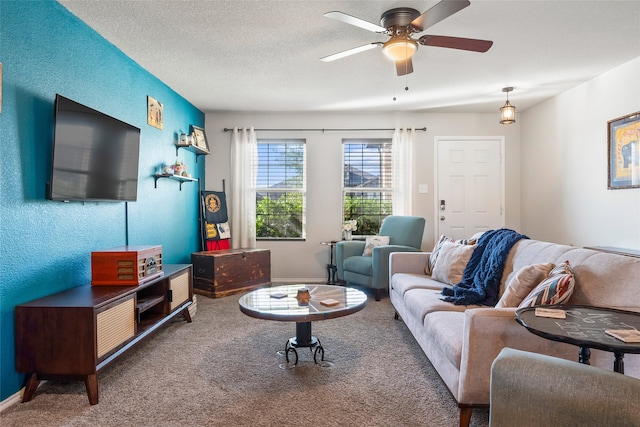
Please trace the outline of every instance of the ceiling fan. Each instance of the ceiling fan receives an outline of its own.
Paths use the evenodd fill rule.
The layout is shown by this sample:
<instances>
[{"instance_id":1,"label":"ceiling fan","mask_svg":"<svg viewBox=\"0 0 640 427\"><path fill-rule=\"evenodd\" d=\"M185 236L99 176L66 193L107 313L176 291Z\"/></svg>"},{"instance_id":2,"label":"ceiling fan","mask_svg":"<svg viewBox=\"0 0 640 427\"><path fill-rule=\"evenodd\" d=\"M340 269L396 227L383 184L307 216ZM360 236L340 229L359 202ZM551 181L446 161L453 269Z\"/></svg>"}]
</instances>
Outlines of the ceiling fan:
<instances>
[{"instance_id":1,"label":"ceiling fan","mask_svg":"<svg viewBox=\"0 0 640 427\"><path fill-rule=\"evenodd\" d=\"M449 48L479 52L486 52L493 45L492 41L447 36L431 35L423 35L416 40L412 37L470 5L470 0L442 0L422 14L417 10L406 7L393 8L383 13L379 25L361 19L338 11L326 12L324 16L377 33L386 35L391 38L385 42L375 42L323 57L321 61L328 62L378 47L382 47L385 54L395 61L397 75L402 76L413 72L412 56L417 50L419 45Z\"/></svg>"}]
</instances>

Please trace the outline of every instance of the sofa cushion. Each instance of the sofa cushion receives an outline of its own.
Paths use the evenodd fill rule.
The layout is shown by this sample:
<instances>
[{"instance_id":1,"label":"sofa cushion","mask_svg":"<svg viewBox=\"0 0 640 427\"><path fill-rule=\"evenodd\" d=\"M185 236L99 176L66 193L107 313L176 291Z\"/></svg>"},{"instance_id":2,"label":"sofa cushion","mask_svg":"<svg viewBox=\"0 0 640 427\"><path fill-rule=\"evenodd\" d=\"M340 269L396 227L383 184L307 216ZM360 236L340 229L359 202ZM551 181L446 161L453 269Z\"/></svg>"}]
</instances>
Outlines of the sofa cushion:
<instances>
[{"instance_id":1,"label":"sofa cushion","mask_svg":"<svg viewBox=\"0 0 640 427\"><path fill-rule=\"evenodd\" d=\"M554 266L552 263L546 263L544 264L534 264L523 267L517 271L515 275L510 279L502 296L496 305L497 308L512 307L517 307L531 291L545 279Z\"/></svg>"},{"instance_id":2,"label":"sofa cushion","mask_svg":"<svg viewBox=\"0 0 640 427\"><path fill-rule=\"evenodd\" d=\"M442 246L447 242L451 242L466 245L466 244L473 245L477 242L477 239L481 236L482 232L477 233L469 239L463 239L455 240L445 235L441 235L438 241L431 252L430 257L425 269L425 274L432 275L433 269L434 268L441 251Z\"/></svg>"},{"instance_id":3,"label":"sofa cushion","mask_svg":"<svg viewBox=\"0 0 640 427\"><path fill-rule=\"evenodd\" d=\"M440 292L446 286L444 283L434 280L423 274L401 273L396 273L391 278L391 288L396 291L399 295L403 295L407 290L416 288L425 289L429 289Z\"/></svg>"},{"instance_id":4,"label":"sofa cushion","mask_svg":"<svg viewBox=\"0 0 640 427\"><path fill-rule=\"evenodd\" d=\"M461 365L464 336L464 324L465 316L463 312L451 311L440 311L434 312L427 315L424 320L424 326L426 331L428 331L434 347L439 347L449 362L459 370Z\"/></svg>"},{"instance_id":5,"label":"sofa cushion","mask_svg":"<svg viewBox=\"0 0 640 427\"><path fill-rule=\"evenodd\" d=\"M443 301L440 291L431 289L414 288L407 290L404 294L403 299L406 306L411 315L422 322L427 314L434 312L445 311L463 312L467 309L472 308L478 308L482 306L472 305L467 306L454 304L449 302Z\"/></svg>"},{"instance_id":6,"label":"sofa cushion","mask_svg":"<svg viewBox=\"0 0 640 427\"><path fill-rule=\"evenodd\" d=\"M444 242L440 248L440 252L432 272L432 278L450 285L454 285L461 282L465 268L469 261L476 245L461 244L452 242Z\"/></svg>"},{"instance_id":7,"label":"sofa cushion","mask_svg":"<svg viewBox=\"0 0 640 427\"><path fill-rule=\"evenodd\" d=\"M366 238L365 247L362 256L372 256L373 248L377 246L388 245L390 240L389 236L372 236Z\"/></svg>"},{"instance_id":8,"label":"sofa cushion","mask_svg":"<svg viewBox=\"0 0 640 427\"><path fill-rule=\"evenodd\" d=\"M568 260L551 270L548 277L544 280L519 304L518 308L542 305L562 304L567 302L573 292L575 284L575 279Z\"/></svg>"},{"instance_id":9,"label":"sofa cushion","mask_svg":"<svg viewBox=\"0 0 640 427\"><path fill-rule=\"evenodd\" d=\"M367 276L372 276L373 274L372 257L357 256L353 256L345 259L343 263L343 268L348 271L358 273Z\"/></svg>"}]
</instances>

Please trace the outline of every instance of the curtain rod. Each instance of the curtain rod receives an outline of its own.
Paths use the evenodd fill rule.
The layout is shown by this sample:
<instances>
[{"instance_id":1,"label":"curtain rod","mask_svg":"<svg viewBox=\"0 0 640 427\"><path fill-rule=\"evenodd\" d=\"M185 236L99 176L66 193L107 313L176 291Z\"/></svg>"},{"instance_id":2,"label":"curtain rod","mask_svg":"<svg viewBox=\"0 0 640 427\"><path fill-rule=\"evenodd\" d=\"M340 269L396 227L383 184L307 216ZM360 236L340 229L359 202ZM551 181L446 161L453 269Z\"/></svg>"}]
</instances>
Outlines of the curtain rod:
<instances>
[{"instance_id":1,"label":"curtain rod","mask_svg":"<svg viewBox=\"0 0 640 427\"><path fill-rule=\"evenodd\" d=\"M330 131L394 131L394 128L363 128L359 129L349 128L331 128L327 129L311 128L306 129L253 129L256 131L296 131L300 132L311 131L325 132ZM421 128L415 128L416 131L427 131L426 127ZM228 132L233 131L233 128L223 128L224 132Z\"/></svg>"}]
</instances>

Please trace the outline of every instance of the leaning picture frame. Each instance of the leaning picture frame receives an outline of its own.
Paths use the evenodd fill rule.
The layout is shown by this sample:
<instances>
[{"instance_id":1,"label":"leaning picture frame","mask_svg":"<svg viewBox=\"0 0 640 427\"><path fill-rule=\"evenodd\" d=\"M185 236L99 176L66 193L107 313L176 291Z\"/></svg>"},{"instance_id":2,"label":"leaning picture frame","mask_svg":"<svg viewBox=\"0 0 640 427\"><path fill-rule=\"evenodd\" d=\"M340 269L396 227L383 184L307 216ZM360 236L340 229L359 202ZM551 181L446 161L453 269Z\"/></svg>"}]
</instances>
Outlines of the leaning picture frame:
<instances>
[{"instance_id":1,"label":"leaning picture frame","mask_svg":"<svg viewBox=\"0 0 640 427\"><path fill-rule=\"evenodd\" d=\"M208 143L204 129L193 125L191 125L190 133L193 137L193 145L201 150L205 151L205 152L209 153L209 147Z\"/></svg>"},{"instance_id":2,"label":"leaning picture frame","mask_svg":"<svg viewBox=\"0 0 640 427\"><path fill-rule=\"evenodd\" d=\"M608 189L640 188L640 111L608 121Z\"/></svg>"}]
</instances>

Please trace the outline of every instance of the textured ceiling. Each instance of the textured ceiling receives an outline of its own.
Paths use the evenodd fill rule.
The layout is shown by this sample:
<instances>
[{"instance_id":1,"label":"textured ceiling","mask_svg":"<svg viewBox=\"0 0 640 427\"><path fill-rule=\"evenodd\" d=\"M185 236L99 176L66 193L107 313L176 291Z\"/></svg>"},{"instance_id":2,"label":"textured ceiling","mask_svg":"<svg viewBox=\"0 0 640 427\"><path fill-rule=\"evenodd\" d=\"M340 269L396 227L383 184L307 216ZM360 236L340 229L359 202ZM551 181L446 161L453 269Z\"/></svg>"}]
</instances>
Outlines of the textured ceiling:
<instances>
[{"instance_id":1,"label":"textured ceiling","mask_svg":"<svg viewBox=\"0 0 640 427\"><path fill-rule=\"evenodd\" d=\"M393 64L378 48L330 63L320 62L320 57L376 41L385 41L387 37L323 17L324 12L338 10L378 24L382 12L395 7L411 7L423 12L438 1L379 1L159 0L59 0L64 6L142 66L203 111L418 111L441 112L495 112L505 102L501 87L515 86L509 98L520 111L640 56L640 0L618 1L590 1L576 0L536 1L514 0L507 1L471 0L471 5L422 33L494 40L494 44L487 54L421 46L413 58L414 72L406 77L396 77Z\"/></svg>"}]
</instances>

